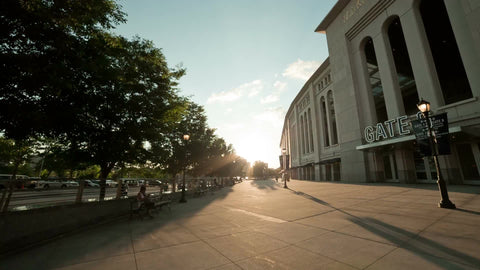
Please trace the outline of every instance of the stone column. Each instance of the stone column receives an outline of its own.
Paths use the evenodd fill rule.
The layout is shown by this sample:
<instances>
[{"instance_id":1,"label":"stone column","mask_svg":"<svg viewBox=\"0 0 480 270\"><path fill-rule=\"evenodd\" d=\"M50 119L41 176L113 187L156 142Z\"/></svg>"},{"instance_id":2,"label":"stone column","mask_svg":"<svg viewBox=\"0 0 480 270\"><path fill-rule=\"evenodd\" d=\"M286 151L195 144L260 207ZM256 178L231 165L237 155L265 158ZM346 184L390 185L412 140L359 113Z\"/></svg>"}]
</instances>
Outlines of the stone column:
<instances>
[{"instance_id":1,"label":"stone column","mask_svg":"<svg viewBox=\"0 0 480 270\"><path fill-rule=\"evenodd\" d=\"M405 144L402 144L399 148L395 149L395 156L397 167L398 177L401 183L406 183L408 184L416 182L416 175L415 164L414 159L413 148L409 147Z\"/></svg>"},{"instance_id":2,"label":"stone column","mask_svg":"<svg viewBox=\"0 0 480 270\"><path fill-rule=\"evenodd\" d=\"M379 67L379 71L382 83L388 118L392 119L398 116L405 115L405 112L402 97L398 81L397 74L391 49L388 35L385 31L381 31L381 33L373 38L374 46Z\"/></svg>"},{"instance_id":3,"label":"stone column","mask_svg":"<svg viewBox=\"0 0 480 270\"><path fill-rule=\"evenodd\" d=\"M322 165L317 164L316 163L314 168L315 170L315 181L321 181L321 168L320 166Z\"/></svg>"},{"instance_id":4,"label":"stone column","mask_svg":"<svg viewBox=\"0 0 480 270\"><path fill-rule=\"evenodd\" d=\"M475 96L480 96L480 55L480 49L476 47L472 35L472 30L467 20L465 11L463 7L462 1L444 1L451 24L460 53L468 79L474 97Z\"/></svg>"},{"instance_id":5,"label":"stone column","mask_svg":"<svg viewBox=\"0 0 480 270\"><path fill-rule=\"evenodd\" d=\"M356 70L358 84L357 87L360 93L358 96L360 99L359 104L361 104L360 109L361 109L362 117L359 119L362 120L361 127L377 123L376 109L371 89L370 81L370 77L368 73L368 69L366 64L366 60L365 53L359 50L355 52L353 56L354 62L354 70Z\"/></svg>"},{"instance_id":6,"label":"stone column","mask_svg":"<svg viewBox=\"0 0 480 270\"><path fill-rule=\"evenodd\" d=\"M401 23L413 71L419 97L429 101L432 107L437 108L444 105L444 101L433 58L425 31L420 12L417 8L412 8L400 18Z\"/></svg>"}]
</instances>

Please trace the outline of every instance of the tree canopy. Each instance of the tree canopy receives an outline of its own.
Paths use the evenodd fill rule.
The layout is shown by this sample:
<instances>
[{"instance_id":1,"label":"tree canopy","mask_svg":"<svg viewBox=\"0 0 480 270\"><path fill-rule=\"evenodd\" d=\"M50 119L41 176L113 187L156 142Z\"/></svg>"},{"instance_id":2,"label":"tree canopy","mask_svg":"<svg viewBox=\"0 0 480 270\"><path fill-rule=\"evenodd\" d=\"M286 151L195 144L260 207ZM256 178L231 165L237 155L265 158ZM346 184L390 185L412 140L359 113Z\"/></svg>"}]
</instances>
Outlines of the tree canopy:
<instances>
[{"instance_id":1,"label":"tree canopy","mask_svg":"<svg viewBox=\"0 0 480 270\"><path fill-rule=\"evenodd\" d=\"M125 22L125 14L114 0L5 0L0 3L0 132L6 141L17 146L27 145L32 141L42 141L44 151L40 154L48 164L43 167L51 171L56 167L59 174L93 165L100 166L101 189L100 199L104 199L105 179L115 166L124 168L129 164L147 165L154 170L160 168L174 175L187 168L192 175L216 175L242 174L246 161L235 155L233 147L215 134L215 130L208 127L207 120L203 107L180 95L177 81L186 74L182 67L170 68L161 50L150 41L137 37L130 39L109 32L118 24ZM183 140L183 134L191 135L188 141Z\"/></svg>"}]
</instances>

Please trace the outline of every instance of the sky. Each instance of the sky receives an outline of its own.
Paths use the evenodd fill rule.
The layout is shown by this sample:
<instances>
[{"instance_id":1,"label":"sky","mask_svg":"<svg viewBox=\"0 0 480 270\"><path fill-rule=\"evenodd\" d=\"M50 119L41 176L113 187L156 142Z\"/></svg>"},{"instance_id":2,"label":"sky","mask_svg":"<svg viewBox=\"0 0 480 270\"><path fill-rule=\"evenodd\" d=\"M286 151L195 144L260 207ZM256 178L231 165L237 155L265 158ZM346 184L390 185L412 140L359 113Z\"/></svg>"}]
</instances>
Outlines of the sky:
<instances>
[{"instance_id":1,"label":"sky","mask_svg":"<svg viewBox=\"0 0 480 270\"><path fill-rule=\"evenodd\" d=\"M292 101L311 75L329 55L325 35L313 32L337 1L331 0L178 0L173 1L161 0L118 0L127 16L127 22L116 27L115 32L127 37L139 36L152 41L157 48L161 48L171 68L180 65L186 69L186 75L180 79L179 88L183 96L189 96L194 102L205 107L209 127L216 129L216 134L234 147L236 154L245 158L252 163L257 160L266 162L270 168L279 168L280 140L285 115Z\"/></svg>"}]
</instances>

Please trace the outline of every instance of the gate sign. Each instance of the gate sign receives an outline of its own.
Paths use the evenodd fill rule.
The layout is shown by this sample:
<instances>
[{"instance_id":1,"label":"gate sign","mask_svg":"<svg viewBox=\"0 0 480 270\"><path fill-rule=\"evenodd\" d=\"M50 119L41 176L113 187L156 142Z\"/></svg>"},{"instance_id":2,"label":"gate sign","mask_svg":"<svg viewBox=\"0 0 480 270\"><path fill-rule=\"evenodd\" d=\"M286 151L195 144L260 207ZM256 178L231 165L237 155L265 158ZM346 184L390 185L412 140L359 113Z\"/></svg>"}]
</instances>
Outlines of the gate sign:
<instances>
[{"instance_id":1,"label":"gate sign","mask_svg":"<svg viewBox=\"0 0 480 270\"><path fill-rule=\"evenodd\" d=\"M432 131L433 139L433 143L434 149L437 155L447 155L451 153L450 148L449 140L448 123L447 113L441 113L443 114L434 115L429 118ZM432 151L429 140L427 123L426 119L420 119L418 120L413 120L412 125L414 132L416 136L416 140L420 151L424 156L432 156Z\"/></svg>"}]
</instances>

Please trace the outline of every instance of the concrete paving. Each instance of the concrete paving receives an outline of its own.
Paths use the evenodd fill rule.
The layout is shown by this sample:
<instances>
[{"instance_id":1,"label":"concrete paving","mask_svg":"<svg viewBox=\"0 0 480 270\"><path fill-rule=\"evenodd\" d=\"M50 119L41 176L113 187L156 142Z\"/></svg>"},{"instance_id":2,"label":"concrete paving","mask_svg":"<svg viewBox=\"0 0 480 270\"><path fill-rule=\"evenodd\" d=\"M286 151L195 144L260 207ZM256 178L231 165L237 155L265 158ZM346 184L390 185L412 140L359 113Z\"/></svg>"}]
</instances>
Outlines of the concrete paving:
<instances>
[{"instance_id":1,"label":"concrete paving","mask_svg":"<svg viewBox=\"0 0 480 270\"><path fill-rule=\"evenodd\" d=\"M439 192L436 185L355 184L344 184L327 182L289 181L287 190L273 180L247 181L198 198L188 198L187 204L173 204L171 213L166 210L160 211L153 219L131 220L124 219L61 238L3 259L0 263L0 269L142 269L374 269L480 269L480 186L448 186L450 198L458 209L454 210L438 208Z\"/></svg>"}]
</instances>

